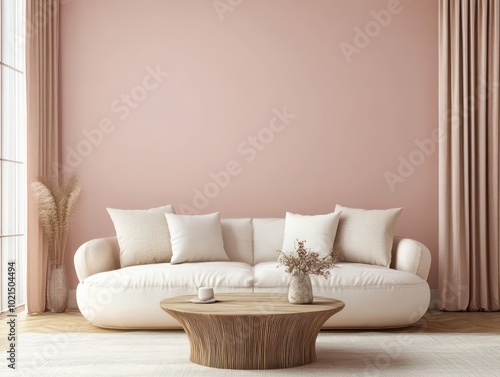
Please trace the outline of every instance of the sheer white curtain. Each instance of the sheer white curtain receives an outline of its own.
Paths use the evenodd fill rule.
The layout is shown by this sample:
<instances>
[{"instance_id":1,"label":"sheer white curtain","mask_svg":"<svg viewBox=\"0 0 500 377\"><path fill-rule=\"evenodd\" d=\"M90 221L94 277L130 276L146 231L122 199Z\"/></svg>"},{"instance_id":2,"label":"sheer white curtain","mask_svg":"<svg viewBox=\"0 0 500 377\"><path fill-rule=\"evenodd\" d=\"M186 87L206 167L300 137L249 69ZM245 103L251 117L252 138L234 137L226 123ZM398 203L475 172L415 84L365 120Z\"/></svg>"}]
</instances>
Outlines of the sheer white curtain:
<instances>
[{"instance_id":1,"label":"sheer white curtain","mask_svg":"<svg viewBox=\"0 0 500 377\"><path fill-rule=\"evenodd\" d=\"M0 68L0 204L1 211L0 224L0 311L4 311L13 306L19 306L25 303L26 255L26 111L25 88L25 46L22 39L25 14L24 1L6 0L0 0L0 37L1 41ZM9 275L9 267L14 268L16 275L15 281L16 286L15 303L8 295L8 284L12 282L12 275Z\"/></svg>"}]
</instances>

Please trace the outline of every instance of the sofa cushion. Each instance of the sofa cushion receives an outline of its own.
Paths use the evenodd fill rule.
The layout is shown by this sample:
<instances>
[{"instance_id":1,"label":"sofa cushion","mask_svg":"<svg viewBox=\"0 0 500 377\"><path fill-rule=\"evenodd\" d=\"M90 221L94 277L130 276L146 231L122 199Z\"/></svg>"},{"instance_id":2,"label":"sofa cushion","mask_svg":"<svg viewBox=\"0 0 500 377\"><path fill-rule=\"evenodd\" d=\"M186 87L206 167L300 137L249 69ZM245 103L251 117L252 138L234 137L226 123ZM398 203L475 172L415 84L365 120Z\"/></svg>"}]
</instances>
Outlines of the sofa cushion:
<instances>
[{"instance_id":1,"label":"sofa cushion","mask_svg":"<svg viewBox=\"0 0 500 377\"><path fill-rule=\"evenodd\" d=\"M360 289L389 289L406 285L410 286L426 282L415 274L390 269L380 266L358 263L341 262L335 267L331 269L331 276L326 279L320 276L310 275L313 288L321 288L322 290L333 291L339 288L357 287ZM261 288L281 287L286 288L290 285L290 274L286 273L284 267L280 266L278 262L265 262L254 265L254 286Z\"/></svg>"},{"instance_id":2,"label":"sofa cushion","mask_svg":"<svg viewBox=\"0 0 500 377\"><path fill-rule=\"evenodd\" d=\"M253 264L253 237L252 220L249 218L241 218L237 219L221 219L222 231L222 235L224 244L224 248L230 261L241 262L249 264Z\"/></svg>"},{"instance_id":3,"label":"sofa cushion","mask_svg":"<svg viewBox=\"0 0 500 377\"><path fill-rule=\"evenodd\" d=\"M224 248L220 218L220 214L217 212L212 214L202 215L179 215L167 213L165 215L171 235L172 253L171 263L174 264L186 262L220 261L225 261L229 260Z\"/></svg>"},{"instance_id":4,"label":"sofa cushion","mask_svg":"<svg viewBox=\"0 0 500 377\"><path fill-rule=\"evenodd\" d=\"M363 263L389 267L391 262L391 252L396 224L402 208L396 208L385 210L373 210L355 209L337 205L335 211L342 211L334 245L334 249L338 252L338 256L340 261Z\"/></svg>"},{"instance_id":5,"label":"sofa cushion","mask_svg":"<svg viewBox=\"0 0 500 377\"><path fill-rule=\"evenodd\" d=\"M120 250L120 263L121 267L144 264L153 263L169 262L172 256L169 229L163 213L174 213L173 209L171 205L167 205L161 207L144 210L126 210L107 208L109 214L114 225Z\"/></svg>"},{"instance_id":6,"label":"sofa cushion","mask_svg":"<svg viewBox=\"0 0 500 377\"><path fill-rule=\"evenodd\" d=\"M306 241L305 247L319 254L320 259L331 255L338 224L340 216L340 212L335 212L323 215L319 215L311 216L295 214L288 212L286 214L283 245L281 250L285 253L291 253L295 251L297 247L297 241Z\"/></svg>"},{"instance_id":7,"label":"sofa cushion","mask_svg":"<svg viewBox=\"0 0 500 377\"><path fill-rule=\"evenodd\" d=\"M140 289L146 292L148 288L158 287L168 289L177 289L181 288L185 291L192 292L193 295L197 294L197 289L202 286L209 286L215 289L223 287L252 287L253 279L253 271L252 266L239 262L224 262L201 262L194 264L178 264L162 263L128 267L117 270L100 273L90 276L82 282L86 285L96 287L107 287L113 291L129 289ZM169 297L173 295L169 293Z\"/></svg>"},{"instance_id":8,"label":"sofa cushion","mask_svg":"<svg viewBox=\"0 0 500 377\"><path fill-rule=\"evenodd\" d=\"M318 276L311 275L314 296L331 297L345 302L346 306L341 312L331 317L324 323L323 328L371 328L398 327L407 326L417 321L427 310L430 299L430 293L428 283L418 276L410 273L367 264L342 262L335 268L331 270L332 275L328 279ZM278 262L265 262L255 266L254 287L254 293L288 293L290 275L285 272L283 267L277 268Z\"/></svg>"},{"instance_id":9,"label":"sofa cushion","mask_svg":"<svg viewBox=\"0 0 500 377\"><path fill-rule=\"evenodd\" d=\"M129 267L95 274L80 282L77 289L77 299L79 308L83 315L96 326L131 329L136 328L180 328L179 323L164 311L160 306L160 301L166 298L183 295L191 295L196 296L198 286L210 286L214 288L215 296L220 293L253 293L252 276L252 266L239 262L201 262L196 264L189 263L172 265L168 263L163 263Z\"/></svg>"},{"instance_id":10,"label":"sofa cushion","mask_svg":"<svg viewBox=\"0 0 500 377\"><path fill-rule=\"evenodd\" d=\"M252 220L253 226L254 248L254 264L270 261L277 261L278 255L277 251L281 249L283 245L285 222L284 218L256 218Z\"/></svg>"}]
</instances>

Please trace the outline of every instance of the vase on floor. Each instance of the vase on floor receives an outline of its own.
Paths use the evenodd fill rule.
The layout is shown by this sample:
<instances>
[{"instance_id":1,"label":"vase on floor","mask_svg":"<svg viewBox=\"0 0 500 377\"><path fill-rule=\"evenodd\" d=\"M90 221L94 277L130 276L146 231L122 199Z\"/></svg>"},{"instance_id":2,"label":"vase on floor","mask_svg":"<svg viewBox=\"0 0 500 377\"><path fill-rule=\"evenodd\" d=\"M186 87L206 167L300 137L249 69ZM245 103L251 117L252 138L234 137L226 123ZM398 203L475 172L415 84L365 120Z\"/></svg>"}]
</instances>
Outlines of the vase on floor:
<instances>
[{"instance_id":1,"label":"vase on floor","mask_svg":"<svg viewBox=\"0 0 500 377\"><path fill-rule=\"evenodd\" d=\"M51 312L56 313L61 313L67 310L68 302L68 291L66 273L65 265L61 264L53 264L50 268L47 285L47 307Z\"/></svg>"},{"instance_id":2,"label":"vase on floor","mask_svg":"<svg viewBox=\"0 0 500 377\"><path fill-rule=\"evenodd\" d=\"M312 286L309 274L292 274L289 288L288 297L289 302L293 304L309 304L313 302L313 295Z\"/></svg>"}]
</instances>

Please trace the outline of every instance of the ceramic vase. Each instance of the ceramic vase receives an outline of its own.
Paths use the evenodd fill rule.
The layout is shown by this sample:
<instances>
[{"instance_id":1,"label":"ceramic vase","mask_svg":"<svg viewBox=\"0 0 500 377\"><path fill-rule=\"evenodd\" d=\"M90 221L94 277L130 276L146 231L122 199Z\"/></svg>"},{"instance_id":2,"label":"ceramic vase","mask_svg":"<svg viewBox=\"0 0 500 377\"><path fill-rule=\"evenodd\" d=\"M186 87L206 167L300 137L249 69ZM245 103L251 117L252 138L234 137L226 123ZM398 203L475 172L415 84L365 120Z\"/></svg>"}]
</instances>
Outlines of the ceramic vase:
<instances>
[{"instance_id":1,"label":"ceramic vase","mask_svg":"<svg viewBox=\"0 0 500 377\"><path fill-rule=\"evenodd\" d=\"M61 313L67 310L68 302L68 292L66 272L65 265L61 264L51 264L47 285L47 307L51 312L56 313Z\"/></svg>"},{"instance_id":2,"label":"ceramic vase","mask_svg":"<svg viewBox=\"0 0 500 377\"><path fill-rule=\"evenodd\" d=\"M309 275L296 274L292 274L289 288L288 297L289 302L293 304L309 304L313 302L313 294L311 281Z\"/></svg>"}]
</instances>

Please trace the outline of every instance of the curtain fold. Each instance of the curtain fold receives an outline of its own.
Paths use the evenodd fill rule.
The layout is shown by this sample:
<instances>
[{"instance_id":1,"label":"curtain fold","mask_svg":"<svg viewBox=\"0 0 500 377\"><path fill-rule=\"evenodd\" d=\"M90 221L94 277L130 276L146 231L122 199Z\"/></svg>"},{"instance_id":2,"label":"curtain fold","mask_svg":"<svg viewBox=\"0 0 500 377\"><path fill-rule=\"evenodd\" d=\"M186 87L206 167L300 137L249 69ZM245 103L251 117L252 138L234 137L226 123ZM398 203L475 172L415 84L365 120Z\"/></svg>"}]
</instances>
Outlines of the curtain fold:
<instances>
[{"instance_id":1,"label":"curtain fold","mask_svg":"<svg viewBox=\"0 0 500 377\"><path fill-rule=\"evenodd\" d=\"M439 162L440 231L439 258L439 309L454 311L500 311L500 263L499 259L500 215L499 199L500 193L499 171L500 167L499 110L500 104L499 87L500 65L500 0L440 0L439 7L439 118L441 139Z\"/></svg>"},{"instance_id":2,"label":"curtain fold","mask_svg":"<svg viewBox=\"0 0 500 377\"><path fill-rule=\"evenodd\" d=\"M26 74L27 96L27 133L28 153L27 162L28 202L27 273L27 309L29 313L43 312L46 308L46 294L47 252L39 226L38 220L37 203L31 192L29 185L38 177L42 177L50 179L58 179L57 164L58 160L59 108L58 104L59 100L59 0L27 0L26 17Z\"/></svg>"}]
</instances>

